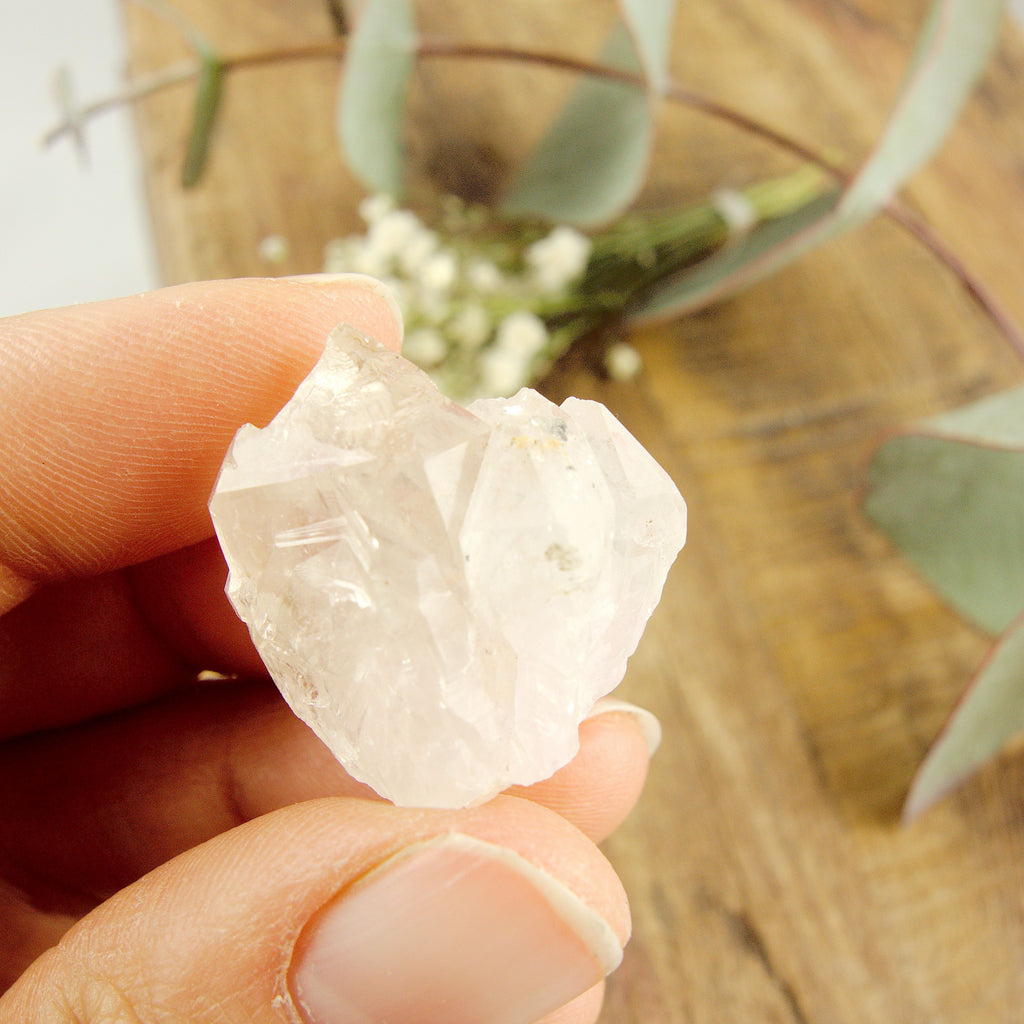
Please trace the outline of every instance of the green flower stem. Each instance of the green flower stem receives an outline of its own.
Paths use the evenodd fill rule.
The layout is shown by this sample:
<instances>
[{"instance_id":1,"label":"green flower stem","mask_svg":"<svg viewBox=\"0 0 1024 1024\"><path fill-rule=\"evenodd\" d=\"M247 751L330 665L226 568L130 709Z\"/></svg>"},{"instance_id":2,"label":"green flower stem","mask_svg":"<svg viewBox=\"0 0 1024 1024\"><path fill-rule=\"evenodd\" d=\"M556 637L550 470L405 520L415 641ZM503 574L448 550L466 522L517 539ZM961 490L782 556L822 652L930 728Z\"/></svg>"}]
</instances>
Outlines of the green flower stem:
<instances>
[{"instance_id":1,"label":"green flower stem","mask_svg":"<svg viewBox=\"0 0 1024 1024\"><path fill-rule=\"evenodd\" d=\"M550 365L583 335L618 317L633 299L665 277L702 258L730 240L730 224L714 201L687 208L658 214L642 213L630 216L594 237L594 246L584 278L571 294L540 305L536 312L548 323L553 339L539 359L541 367ZM753 221L758 223L783 216L821 195L829 180L817 167L806 166L791 174L766 180L738 191L749 206Z\"/></svg>"}]
</instances>

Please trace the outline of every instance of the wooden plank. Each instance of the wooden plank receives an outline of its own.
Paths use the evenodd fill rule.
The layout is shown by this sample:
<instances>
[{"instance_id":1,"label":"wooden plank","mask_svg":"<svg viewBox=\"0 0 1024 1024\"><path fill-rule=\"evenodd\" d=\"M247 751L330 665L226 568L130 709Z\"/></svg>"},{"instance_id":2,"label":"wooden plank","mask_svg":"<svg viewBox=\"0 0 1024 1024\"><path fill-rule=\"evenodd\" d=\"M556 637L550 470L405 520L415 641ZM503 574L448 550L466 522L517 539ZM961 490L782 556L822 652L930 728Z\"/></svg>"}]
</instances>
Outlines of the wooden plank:
<instances>
[{"instance_id":1,"label":"wooden plank","mask_svg":"<svg viewBox=\"0 0 1024 1024\"><path fill-rule=\"evenodd\" d=\"M622 969L611 979L604 1020L620 1022L1011 1022L1024 1004L1023 759L1010 754L910 829L897 825L898 806L915 767L986 642L940 605L856 510L864 462L878 433L897 422L1020 382L1021 368L1005 344L935 259L892 224L880 221L716 308L637 337L647 369L632 385L602 381L581 358L570 360L545 385L552 398L572 393L604 400L670 470L690 504L691 536L624 684L624 693L659 714L667 734L639 809L606 848L633 897L635 932ZM316 270L323 242L354 227L358 190L341 165L331 135L336 66L307 64L248 72L232 80L209 177L187 196L175 184L190 97L183 89L139 108L153 213L167 279ZM924 3L723 0L679 6L673 73L780 128L855 160L866 151L895 89ZM911 183L909 199L1023 322L1023 48L1009 35L976 100L935 165ZM448 181L485 194L540 130L533 112L566 86L562 77L536 73L527 87L521 69L425 68L417 87L413 152ZM789 165L764 145L689 112L666 109L648 198L686 198ZM580 5L532 3L477 5L437 0L428 9L432 29L471 38L537 39L538 45L592 46L607 8L577 32ZM175 0L176 6L229 52L324 38L330 29L321 3ZM149 14L129 7L134 67L154 67L180 55L181 47ZM289 237L292 256L278 269L260 263L258 241L272 231Z\"/></svg>"}]
</instances>

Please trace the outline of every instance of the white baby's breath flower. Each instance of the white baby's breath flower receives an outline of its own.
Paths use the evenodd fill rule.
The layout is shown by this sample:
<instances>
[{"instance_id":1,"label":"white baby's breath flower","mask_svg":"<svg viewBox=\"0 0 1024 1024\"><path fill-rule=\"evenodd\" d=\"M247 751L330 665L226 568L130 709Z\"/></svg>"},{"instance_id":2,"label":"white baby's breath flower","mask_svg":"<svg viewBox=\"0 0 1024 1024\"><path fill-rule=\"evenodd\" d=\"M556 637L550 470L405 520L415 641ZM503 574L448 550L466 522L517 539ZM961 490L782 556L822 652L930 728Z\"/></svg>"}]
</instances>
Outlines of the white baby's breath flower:
<instances>
[{"instance_id":1,"label":"white baby's breath flower","mask_svg":"<svg viewBox=\"0 0 1024 1024\"><path fill-rule=\"evenodd\" d=\"M420 269L418 276L420 283L425 291L434 293L438 295L445 295L450 292L459 275L459 262L451 250L443 249L426 259Z\"/></svg>"},{"instance_id":2,"label":"white baby's breath flower","mask_svg":"<svg viewBox=\"0 0 1024 1024\"><path fill-rule=\"evenodd\" d=\"M555 227L546 237L528 246L524 256L532 280L542 293L549 294L563 291L581 277L586 268L592 247L591 239L574 229L566 226Z\"/></svg>"},{"instance_id":3,"label":"white baby's breath flower","mask_svg":"<svg viewBox=\"0 0 1024 1024\"><path fill-rule=\"evenodd\" d=\"M348 253L350 264L342 269L349 271L365 274L373 277L382 278L392 273L393 269L393 261L392 256L385 248L371 244L368 238L356 238Z\"/></svg>"},{"instance_id":4,"label":"white baby's breath flower","mask_svg":"<svg viewBox=\"0 0 1024 1024\"><path fill-rule=\"evenodd\" d=\"M323 270L328 273L362 273L381 278L391 273L391 260L382 252L371 248L362 236L350 236L345 238L332 240L325 245Z\"/></svg>"},{"instance_id":5,"label":"white baby's breath flower","mask_svg":"<svg viewBox=\"0 0 1024 1024\"><path fill-rule=\"evenodd\" d=\"M545 324L535 313L521 309L507 316L499 323L496 334L495 343L499 348L528 359L537 354L547 344L549 337Z\"/></svg>"},{"instance_id":6,"label":"white baby's breath flower","mask_svg":"<svg viewBox=\"0 0 1024 1024\"><path fill-rule=\"evenodd\" d=\"M421 273L424 266L436 252L438 248L438 237L434 231L424 228L412 236L398 255L398 262L403 272L411 277Z\"/></svg>"},{"instance_id":7,"label":"white baby's breath flower","mask_svg":"<svg viewBox=\"0 0 1024 1024\"><path fill-rule=\"evenodd\" d=\"M759 218L757 207L742 193L732 188L721 188L712 195L711 202L726 224L730 240L744 237L757 225Z\"/></svg>"},{"instance_id":8,"label":"white baby's breath flower","mask_svg":"<svg viewBox=\"0 0 1024 1024\"><path fill-rule=\"evenodd\" d=\"M354 237L334 239L327 242L324 249L323 271L327 273L342 273L352 269L354 249L362 244L362 240Z\"/></svg>"},{"instance_id":9,"label":"white baby's breath flower","mask_svg":"<svg viewBox=\"0 0 1024 1024\"><path fill-rule=\"evenodd\" d=\"M446 333L458 344L467 349L475 349L481 347L490 337L493 327L492 319L481 304L475 302L464 305L446 325Z\"/></svg>"},{"instance_id":10,"label":"white baby's breath flower","mask_svg":"<svg viewBox=\"0 0 1024 1024\"><path fill-rule=\"evenodd\" d=\"M520 353L494 345L483 351L479 359L482 388L487 395L507 397L519 390L529 380L529 359Z\"/></svg>"},{"instance_id":11,"label":"white baby's breath flower","mask_svg":"<svg viewBox=\"0 0 1024 1024\"><path fill-rule=\"evenodd\" d=\"M442 362L447 353L447 346L442 336L436 329L425 327L411 331L403 342L402 353L405 357L423 368L434 368Z\"/></svg>"},{"instance_id":12,"label":"white baby's breath flower","mask_svg":"<svg viewBox=\"0 0 1024 1024\"><path fill-rule=\"evenodd\" d=\"M273 264L282 264L288 257L290 248L287 239L279 234L271 234L261 240L258 247L258 254L261 259Z\"/></svg>"},{"instance_id":13,"label":"white baby's breath flower","mask_svg":"<svg viewBox=\"0 0 1024 1024\"><path fill-rule=\"evenodd\" d=\"M448 250L442 250L434 253L425 260L419 269L418 277L424 289L441 294L447 293L455 282L458 275L458 263L454 254Z\"/></svg>"},{"instance_id":14,"label":"white baby's breath flower","mask_svg":"<svg viewBox=\"0 0 1024 1024\"><path fill-rule=\"evenodd\" d=\"M503 284L503 278L501 272L495 263L485 258L479 258L471 260L466 269L466 279L473 290L483 293L492 293L500 290Z\"/></svg>"},{"instance_id":15,"label":"white baby's breath flower","mask_svg":"<svg viewBox=\"0 0 1024 1024\"><path fill-rule=\"evenodd\" d=\"M408 321L420 322L435 326L439 326L450 318L452 310L450 299L448 295L435 289L424 287L422 281L413 281L409 283L408 296L408 305L403 310Z\"/></svg>"},{"instance_id":16,"label":"white baby's breath flower","mask_svg":"<svg viewBox=\"0 0 1024 1024\"><path fill-rule=\"evenodd\" d=\"M388 212L371 224L366 236L366 244L375 253L390 258L398 257L406 247L410 245L418 235L427 230L416 215L408 210L396 209Z\"/></svg>"},{"instance_id":17,"label":"white baby's breath flower","mask_svg":"<svg viewBox=\"0 0 1024 1024\"><path fill-rule=\"evenodd\" d=\"M384 193L378 193L364 198L359 204L358 211L363 220L368 224L373 224L396 208L392 197Z\"/></svg>"},{"instance_id":18,"label":"white baby's breath flower","mask_svg":"<svg viewBox=\"0 0 1024 1024\"><path fill-rule=\"evenodd\" d=\"M623 342L617 342L608 347L604 357L604 365L609 375L613 380L622 382L634 379L642 369L642 359L639 352L630 344Z\"/></svg>"}]
</instances>

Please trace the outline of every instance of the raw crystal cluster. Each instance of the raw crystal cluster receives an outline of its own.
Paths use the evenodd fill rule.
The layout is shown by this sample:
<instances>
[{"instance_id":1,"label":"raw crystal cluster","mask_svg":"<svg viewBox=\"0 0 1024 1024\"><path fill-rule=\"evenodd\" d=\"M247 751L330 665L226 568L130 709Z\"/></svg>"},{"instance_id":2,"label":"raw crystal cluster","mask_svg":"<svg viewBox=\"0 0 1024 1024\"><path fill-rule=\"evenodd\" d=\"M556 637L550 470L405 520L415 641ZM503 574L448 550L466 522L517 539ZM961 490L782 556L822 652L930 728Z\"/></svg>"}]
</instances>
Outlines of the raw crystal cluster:
<instances>
[{"instance_id":1,"label":"raw crystal cluster","mask_svg":"<svg viewBox=\"0 0 1024 1024\"><path fill-rule=\"evenodd\" d=\"M331 334L321 360L274 420L263 429L245 425L232 442L211 501L212 518L230 568L227 592L285 698L353 775L398 804L456 808L484 799L509 786L545 779L575 755L578 726L597 699L618 685L685 537L685 504L666 472L601 404L569 398L559 407L526 388L510 399L486 399L464 409L442 396L424 372L350 327Z\"/></svg>"}]
</instances>

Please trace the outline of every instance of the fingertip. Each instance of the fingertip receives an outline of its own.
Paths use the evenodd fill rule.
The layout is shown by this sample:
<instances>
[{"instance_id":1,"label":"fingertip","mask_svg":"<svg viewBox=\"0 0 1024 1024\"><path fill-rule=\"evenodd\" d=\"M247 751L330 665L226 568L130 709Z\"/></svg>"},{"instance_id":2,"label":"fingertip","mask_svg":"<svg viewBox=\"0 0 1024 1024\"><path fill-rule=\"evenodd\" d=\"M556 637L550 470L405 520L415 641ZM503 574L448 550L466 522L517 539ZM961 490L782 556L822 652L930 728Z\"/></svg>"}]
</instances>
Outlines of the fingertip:
<instances>
[{"instance_id":1,"label":"fingertip","mask_svg":"<svg viewBox=\"0 0 1024 1024\"><path fill-rule=\"evenodd\" d=\"M646 778L649 761L649 739L643 725L632 711L609 710L587 719L580 725L580 749L574 759L548 779L527 787L515 787L510 792L556 811L593 840L599 842L612 833L629 814L638 801Z\"/></svg>"},{"instance_id":2,"label":"fingertip","mask_svg":"<svg viewBox=\"0 0 1024 1024\"><path fill-rule=\"evenodd\" d=\"M604 697L596 702L586 720L591 720L610 713L621 713L629 716L640 729L644 737L649 757L653 757L660 746L663 736L662 728L659 720L652 712L635 704L613 697Z\"/></svg>"},{"instance_id":3,"label":"fingertip","mask_svg":"<svg viewBox=\"0 0 1024 1024\"><path fill-rule=\"evenodd\" d=\"M548 1024L591 1024L600 996L599 977L613 965L629 934L628 906L620 883L601 853L559 817L525 801L502 799L465 812L406 810L360 800L322 800L293 805L227 832L162 866L96 908L68 932L53 955L44 954L7 993L0 1017L13 1020L41 1019L57 998L82 1021L107 1020L107 1005L134 1019L181 1018L201 1024L228 1016L258 1022L277 1020L284 1006L312 1024L341 1024L370 1019L445 1019L453 1023L498 1021L528 1024L567 1004ZM389 1011L412 1008L419 1016Z\"/></svg>"},{"instance_id":4,"label":"fingertip","mask_svg":"<svg viewBox=\"0 0 1024 1024\"><path fill-rule=\"evenodd\" d=\"M346 313L349 322L365 333L396 351L400 351L404 328L401 307L393 290L382 281L364 274L352 273L319 273L276 279L306 286L312 289L318 289L328 296L337 294L347 302ZM356 310L363 315L353 317ZM363 320L362 325L356 320ZM381 309L382 302L385 310Z\"/></svg>"}]
</instances>

